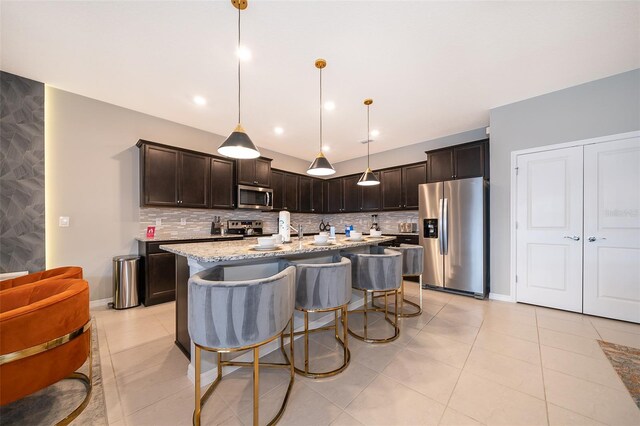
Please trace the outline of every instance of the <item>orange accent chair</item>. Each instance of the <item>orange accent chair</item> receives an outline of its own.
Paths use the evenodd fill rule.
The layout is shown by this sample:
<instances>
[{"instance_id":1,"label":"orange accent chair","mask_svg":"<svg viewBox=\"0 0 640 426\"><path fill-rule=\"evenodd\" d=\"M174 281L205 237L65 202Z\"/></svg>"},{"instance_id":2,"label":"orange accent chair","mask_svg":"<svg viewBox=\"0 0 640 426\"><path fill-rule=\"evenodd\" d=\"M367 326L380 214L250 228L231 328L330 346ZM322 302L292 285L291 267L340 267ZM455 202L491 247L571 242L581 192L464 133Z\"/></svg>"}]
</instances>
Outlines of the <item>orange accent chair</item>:
<instances>
[{"instance_id":1,"label":"orange accent chair","mask_svg":"<svg viewBox=\"0 0 640 426\"><path fill-rule=\"evenodd\" d=\"M66 267L61 267L37 272L11 279L0 281L0 291L19 286L33 283L47 279L64 278L72 278L83 279L83 271L81 267L73 266L64 266Z\"/></svg>"},{"instance_id":2,"label":"orange accent chair","mask_svg":"<svg viewBox=\"0 0 640 426\"><path fill-rule=\"evenodd\" d=\"M87 395L81 405L64 420L70 421L82 412L89 400L91 392L91 372L88 376L76 372L89 357L91 367L91 325L89 307L89 286L86 280L78 279L69 279L51 278L29 284L22 284L0 292L0 405L4 405L24 397L66 378L73 378L83 380L87 388Z\"/></svg>"}]
</instances>

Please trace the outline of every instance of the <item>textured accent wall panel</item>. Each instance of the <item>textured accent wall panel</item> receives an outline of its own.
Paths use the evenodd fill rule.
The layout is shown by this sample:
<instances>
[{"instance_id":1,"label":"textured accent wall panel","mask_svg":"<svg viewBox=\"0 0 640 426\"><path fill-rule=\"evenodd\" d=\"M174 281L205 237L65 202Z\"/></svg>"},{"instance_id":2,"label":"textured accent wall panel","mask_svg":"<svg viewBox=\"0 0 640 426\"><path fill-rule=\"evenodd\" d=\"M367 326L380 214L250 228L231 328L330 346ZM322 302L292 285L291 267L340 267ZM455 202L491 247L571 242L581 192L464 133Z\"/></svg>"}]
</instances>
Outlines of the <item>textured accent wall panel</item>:
<instances>
[{"instance_id":1,"label":"textured accent wall panel","mask_svg":"<svg viewBox=\"0 0 640 426\"><path fill-rule=\"evenodd\" d=\"M33 272L45 268L45 235L44 148L44 84L4 72L0 72L0 263L0 272L25 271Z\"/></svg>"}]
</instances>

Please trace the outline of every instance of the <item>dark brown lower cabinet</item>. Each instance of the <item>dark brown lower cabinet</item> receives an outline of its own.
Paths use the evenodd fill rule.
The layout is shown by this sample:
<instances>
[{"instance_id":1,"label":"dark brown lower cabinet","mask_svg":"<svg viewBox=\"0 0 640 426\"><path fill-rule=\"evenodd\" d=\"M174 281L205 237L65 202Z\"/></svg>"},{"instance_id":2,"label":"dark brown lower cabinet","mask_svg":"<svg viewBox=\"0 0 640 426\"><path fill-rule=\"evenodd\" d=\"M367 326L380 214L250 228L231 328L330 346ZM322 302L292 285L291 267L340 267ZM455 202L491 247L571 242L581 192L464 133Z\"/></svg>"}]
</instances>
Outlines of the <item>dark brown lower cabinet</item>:
<instances>
[{"instance_id":1,"label":"dark brown lower cabinet","mask_svg":"<svg viewBox=\"0 0 640 426\"><path fill-rule=\"evenodd\" d=\"M209 239L188 240L140 241L138 244L138 253L141 257L142 265L141 273L138 290L141 301L145 306L150 306L175 300L176 282L176 255L160 249L160 245L202 242L220 241L220 238L213 238Z\"/></svg>"}]
</instances>

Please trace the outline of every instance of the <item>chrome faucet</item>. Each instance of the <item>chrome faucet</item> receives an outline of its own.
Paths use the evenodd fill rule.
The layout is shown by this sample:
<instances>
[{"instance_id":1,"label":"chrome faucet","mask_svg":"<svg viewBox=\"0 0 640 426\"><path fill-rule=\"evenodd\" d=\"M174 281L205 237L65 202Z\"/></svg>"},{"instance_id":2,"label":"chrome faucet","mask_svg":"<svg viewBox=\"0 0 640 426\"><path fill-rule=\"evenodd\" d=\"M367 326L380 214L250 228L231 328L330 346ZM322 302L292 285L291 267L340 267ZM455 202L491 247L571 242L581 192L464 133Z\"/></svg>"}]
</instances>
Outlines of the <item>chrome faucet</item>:
<instances>
[{"instance_id":1,"label":"chrome faucet","mask_svg":"<svg viewBox=\"0 0 640 426\"><path fill-rule=\"evenodd\" d=\"M302 224L299 224L297 228L290 224L291 225L289 225L291 229L297 232L298 238L300 241L303 239L303 229Z\"/></svg>"}]
</instances>

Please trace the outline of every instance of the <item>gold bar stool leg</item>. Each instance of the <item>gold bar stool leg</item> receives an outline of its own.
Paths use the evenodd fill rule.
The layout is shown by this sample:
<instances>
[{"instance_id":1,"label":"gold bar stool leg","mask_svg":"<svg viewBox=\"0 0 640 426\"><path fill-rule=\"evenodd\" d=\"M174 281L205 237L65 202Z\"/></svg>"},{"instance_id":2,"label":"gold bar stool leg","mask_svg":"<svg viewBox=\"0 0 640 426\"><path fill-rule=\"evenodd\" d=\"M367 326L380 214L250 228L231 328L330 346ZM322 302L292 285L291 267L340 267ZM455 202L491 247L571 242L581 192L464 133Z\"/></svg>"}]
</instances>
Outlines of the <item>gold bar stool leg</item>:
<instances>
[{"instance_id":1,"label":"gold bar stool leg","mask_svg":"<svg viewBox=\"0 0 640 426\"><path fill-rule=\"evenodd\" d=\"M394 326L396 329L396 331L398 326L399 310L397 309L395 309L395 313ZM395 306L398 306L398 292L397 290L394 292L395 296L395 302L394 300ZM402 298L404 298L404 294L403 293Z\"/></svg>"},{"instance_id":2,"label":"gold bar stool leg","mask_svg":"<svg viewBox=\"0 0 640 426\"><path fill-rule=\"evenodd\" d=\"M346 304L342 309L342 314L341 312L342 318L343 333L344 345L343 352L344 356L344 360L347 360L349 356L348 343L348 313L347 315L348 310Z\"/></svg>"},{"instance_id":3,"label":"gold bar stool leg","mask_svg":"<svg viewBox=\"0 0 640 426\"><path fill-rule=\"evenodd\" d=\"M295 375L294 351L294 318L292 315L290 322L290 357L291 355L290 364L290 368L291 380L293 380Z\"/></svg>"},{"instance_id":4,"label":"gold bar stool leg","mask_svg":"<svg viewBox=\"0 0 640 426\"><path fill-rule=\"evenodd\" d=\"M384 302L385 308L384 306L385 319L389 320L388 319L388 304L387 297L388 293L386 291L384 294Z\"/></svg>"},{"instance_id":5,"label":"gold bar stool leg","mask_svg":"<svg viewBox=\"0 0 640 426\"><path fill-rule=\"evenodd\" d=\"M367 296L368 293L365 289L364 294L364 338L366 339L368 338L367 331L368 318L367 317L367 307L368 303ZM373 297L373 292L372 295Z\"/></svg>"},{"instance_id":6,"label":"gold bar stool leg","mask_svg":"<svg viewBox=\"0 0 640 426\"><path fill-rule=\"evenodd\" d=\"M201 379L201 350L196 344L195 349L195 408L193 422L195 426L200 426L201 406L201 385L200 387Z\"/></svg>"},{"instance_id":7,"label":"gold bar stool leg","mask_svg":"<svg viewBox=\"0 0 640 426\"><path fill-rule=\"evenodd\" d=\"M259 347L255 347L253 350L254 359L253 372L253 426L259 426Z\"/></svg>"},{"instance_id":8,"label":"gold bar stool leg","mask_svg":"<svg viewBox=\"0 0 640 426\"><path fill-rule=\"evenodd\" d=\"M304 311L304 358L305 356L304 363L305 373L309 375L309 337L308 316L308 312Z\"/></svg>"}]
</instances>

